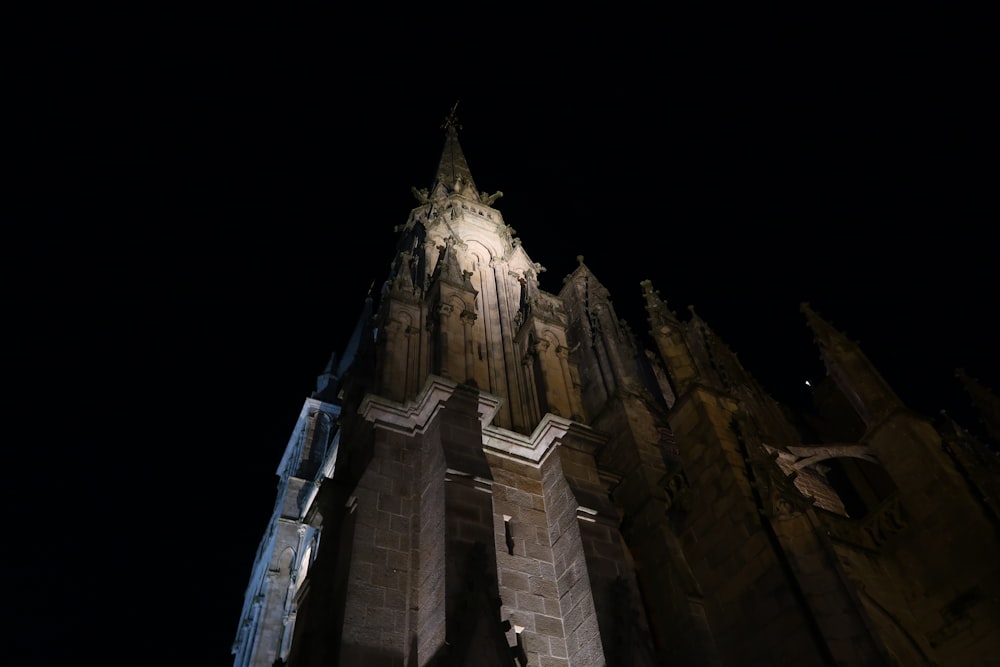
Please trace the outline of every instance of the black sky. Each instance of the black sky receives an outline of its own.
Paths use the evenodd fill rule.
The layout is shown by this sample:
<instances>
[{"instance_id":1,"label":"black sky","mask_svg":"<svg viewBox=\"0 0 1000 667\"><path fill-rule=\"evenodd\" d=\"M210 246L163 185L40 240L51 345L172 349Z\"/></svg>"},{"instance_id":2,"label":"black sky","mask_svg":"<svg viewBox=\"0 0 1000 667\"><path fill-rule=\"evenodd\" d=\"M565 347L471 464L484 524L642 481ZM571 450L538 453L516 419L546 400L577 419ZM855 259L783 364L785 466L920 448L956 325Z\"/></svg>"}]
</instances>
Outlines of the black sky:
<instances>
[{"instance_id":1,"label":"black sky","mask_svg":"<svg viewBox=\"0 0 1000 667\"><path fill-rule=\"evenodd\" d=\"M857 341L908 405L922 412L967 415L952 374L957 367L1000 389L996 315L995 107L988 82L996 78L975 17L955 15L836 16L760 9L735 16L625 14L525 21L516 17L424 16L387 22L325 13L273 16L109 17L109 22L67 16L12 51L13 137L9 252L19 345L13 366L29 372L23 484L13 502L23 571L15 603L28 620L18 645L28 664L61 664L84 655L120 658L126 644L150 650L143 664L227 665L252 557L273 505L276 468L300 407L331 352L343 345L370 285L385 279L398 226L415 204L409 188L429 186L443 145L442 119L457 100L463 147L479 189L505 192L496 204L533 259L546 267L541 287L555 293L580 256L611 291L618 312L641 337L646 327L638 282L649 277L675 312L692 305L776 397L795 401L819 362L798 307L804 301Z\"/></svg>"}]
</instances>

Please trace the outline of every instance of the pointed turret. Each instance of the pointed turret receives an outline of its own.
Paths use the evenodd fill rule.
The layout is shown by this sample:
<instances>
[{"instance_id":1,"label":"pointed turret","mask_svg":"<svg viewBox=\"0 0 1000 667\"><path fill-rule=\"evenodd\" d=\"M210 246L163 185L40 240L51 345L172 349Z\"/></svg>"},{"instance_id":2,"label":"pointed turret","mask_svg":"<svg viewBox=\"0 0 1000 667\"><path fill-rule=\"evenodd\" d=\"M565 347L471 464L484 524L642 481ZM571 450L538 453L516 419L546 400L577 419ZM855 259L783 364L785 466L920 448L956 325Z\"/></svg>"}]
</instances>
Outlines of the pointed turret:
<instances>
[{"instance_id":1,"label":"pointed turret","mask_svg":"<svg viewBox=\"0 0 1000 667\"><path fill-rule=\"evenodd\" d=\"M742 367L736 355L696 311L694 305L687 305L690 315L687 327L688 346L694 356L696 366L700 369L703 383L719 391L732 394L738 389L754 382Z\"/></svg>"},{"instance_id":2,"label":"pointed turret","mask_svg":"<svg viewBox=\"0 0 1000 667\"><path fill-rule=\"evenodd\" d=\"M491 206L495 200L504 195L501 191L490 194L480 191L476 185L458 138L458 132L462 127L457 118L456 111L459 102L456 102L441 126L446 132L445 142L437 170L429 193L415 190L415 194L420 201L435 201L453 195L459 195L467 199Z\"/></svg>"},{"instance_id":3,"label":"pointed turret","mask_svg":"<svg viewBox=\"0 0 1000 667\"><path fill-rule=\"evenodd\" d=\"M662 299L650 280L645 280L641 282L652 335L678 397L693 388L694 384L712 388L716 391L726 391L730 386L728 367L739 364L722 341L718 340L708 325L695 311L693 306L687 306L691 316L686 323L682 323Z\"/></svg>"},{"instance_id":4,"label":"pointed turret","mask_svg":"<svg viewBox=\"0 0 1000 667\"><path fill-rule=\"evenodd\" d=\"M570 346L578 355L583 390L584 414L597 415L612 395L621 392L635 394L647 388L650 396L660 396L660 389L648 358L624 320L619 319L608 291L584 262L584 256L577 256L578 266L571 274L565 277L559 296L563 300L572 325L570 332Z\"/></svg>"},{"instance_id":5,"label":"pointed turret","mask_svg":"<svg viewBox=\"0 0 1000 667\"><path fill-rule=\"evenodd\" d=\"M373 301L370 288L361 312L361 314L349 339L338 361L336 351L332 354L324 370L317 378L316 389L311 397L328 402L334 402L339 391L342 378L354 360L359 348L362 337L370 326L373 310Z\"/></svg>"},{"instance_id":6,"label":"pointed turret","mask_svg":"<svg viewBox=\"0 0 1000 667\"><path fill-rule=\"evenodd\" d=\"M458 194L473 200L479 200L479 192L476 186L467 161L458 138L458 132L461 128L456 115L457 101L442 124L442 128L446 133L446 138L436 174L430 190L432 200L454 194Z\"/></svg>"},{"instance_id":7,"label":"pointed turret","mask_svg":"<svg viewBox=\"0 0 1000 667\"><path fill-rule=\"evenodd\" d=\"M837 330L813 311L808 303L802 303L800 309L806 318L828 373L849 403L868 427L873 426L903 405L901 400L867 358L856 343Z\"/></svg>"},{"instance_id":8,"label":"pointed turret","mask_svg":"<svg viewBox=\"0 0 1000 667\"><path fill-rule=\"evenodd\" d=\"M652 337L672 383L674 392L679 396L689 390L696 379L696 367L690 351L685 340L683 324L679 321L676 315L661 298L658 291L653 288L652 281L647 279L641 282Z\"/></svg>"}]
</instances>

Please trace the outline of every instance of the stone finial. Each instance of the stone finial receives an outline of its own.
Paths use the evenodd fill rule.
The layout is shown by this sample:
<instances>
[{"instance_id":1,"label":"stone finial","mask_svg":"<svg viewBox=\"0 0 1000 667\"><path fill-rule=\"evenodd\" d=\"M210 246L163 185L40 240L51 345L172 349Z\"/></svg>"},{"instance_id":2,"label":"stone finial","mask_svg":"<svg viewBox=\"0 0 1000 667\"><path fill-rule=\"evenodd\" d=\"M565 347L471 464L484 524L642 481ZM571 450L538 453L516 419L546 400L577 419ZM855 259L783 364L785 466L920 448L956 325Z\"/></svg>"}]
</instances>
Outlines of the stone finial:
<instances>
[{"instance_id":1,"label":"stone finial","mask_svg":"<svg viewBox=\"0 0 1000 667\"><path fill-rule=\"evenodd\" d=\"M427 188L417 189L415 186L411 186L411 192L417 200L419 202L422 204L427 204L430 200L429 192Z\"/></svg>"},{"instance_id":2,"label":"stone finial","mask_svg":"<svg viewBox=\"0 0 1000 667\"><path fill-rule=\"evenodd\" d=\"M646 279L639 282L646 301L646 308L648 315L649 322L655 327L665 324L669 321L676 320L676 314L671 311L666 303L661 297L659 291L654 288L651 280Z\"/></svg>"},{"instance_id":3,"label":"stone finial","mask_svg":"<svg viewBox=\"0 0 1000 667\"><path fill-rule=\"evenodd\" d=\"M441 129L446 129L453 128L460 131L462 128L458 121L456 113L457 107L460 101L461 100L456 100L456 101L443 122Z\"/></svg>"}]
</instances>

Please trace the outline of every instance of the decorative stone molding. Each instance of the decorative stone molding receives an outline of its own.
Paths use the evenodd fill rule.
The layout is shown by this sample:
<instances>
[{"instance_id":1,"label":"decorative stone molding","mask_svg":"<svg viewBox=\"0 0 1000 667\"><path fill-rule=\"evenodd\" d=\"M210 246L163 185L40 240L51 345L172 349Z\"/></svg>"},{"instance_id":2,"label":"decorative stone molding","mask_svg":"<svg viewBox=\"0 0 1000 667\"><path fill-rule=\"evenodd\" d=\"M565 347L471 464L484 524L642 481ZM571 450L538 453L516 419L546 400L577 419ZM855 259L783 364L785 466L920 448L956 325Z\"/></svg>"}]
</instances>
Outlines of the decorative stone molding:
<instances>
[{"instance_id":1,"label":"decorative stone molding","mask_svg":"<svg viewBox=\"0 0 1000 667\"><path fill-rule=\"evenodd\" d=\"M794 471L786 476L777 463L778 451L764 452L750 458L748 462L753 470L752 484L759 494L761 505L759 509L763 515L773 519L783 520L801 514L814 506L814 498L803 495L793 483L798 473Z\"/></svg>"},{"instance_id":2,"label":"decorative stone molding","mask_svg":"<svg viewBox=\"0 0 1000 667\"><path fill-rule=\"evenodd\" d=\"M459 484L470 487L478 491L492 494L492 488L493 482L492 480L469 474L465 472L449 468L445 472L445 481Z\"/></svg>"},{"instance_id":3,"label":"decorative stone molding","mask_svg":"<svg viewBox=\"0 0 1000 667\"><path fill-rule=\"evenodd\" d=\"M550 452L572 429L574 441L579 437L590 435L592 440L603 442L604 438L599 436L588 427L569 419L547 413L529 436L493 426L484 426L483 435L484 447L501 456L523 461L529 461L536 464L540 463Z\"/></svg>"},{"instance_id":4,"label":"decorative stone molding","mask_svg":"<svg viewBox=\"0 0 1000 667\"><path fill-rule=\"evenodd\" d=\"M443 409L445 403L455 391L459 383L440 376L429 376L417 398L407 403L401 403L369 393L363 400L359 408L359 412L365 420L373 423L376 428L382 428L407 435L422 433L438 412ZM501 398L478 391L479 403L479 418L484 428L492 421L501 404Z\"/></svg>"}]
</instances>

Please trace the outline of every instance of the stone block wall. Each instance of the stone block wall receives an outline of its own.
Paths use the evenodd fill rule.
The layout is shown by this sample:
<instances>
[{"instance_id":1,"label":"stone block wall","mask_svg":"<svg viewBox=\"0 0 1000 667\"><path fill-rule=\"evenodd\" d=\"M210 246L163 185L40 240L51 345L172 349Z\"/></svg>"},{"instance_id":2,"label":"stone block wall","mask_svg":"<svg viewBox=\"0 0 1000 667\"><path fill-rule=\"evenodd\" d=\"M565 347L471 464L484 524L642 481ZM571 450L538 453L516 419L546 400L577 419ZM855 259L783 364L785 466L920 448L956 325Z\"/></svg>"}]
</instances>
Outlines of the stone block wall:
<instances>
[{"instance_id":1,"label":"stone block wall","mask_svg":"<svg viewBox=\"0 0 1000 667\"><path fill-rule=\"evenodd\" d=\"M406 653L408 634L409 586L407 582L413 549L413 529L411 524L417 507L414 501L414 482L418 475L413 463L413 450L419 443L389 431L376 430L373 455L355 489L356 505L352 555L345 607L340 664L389 665Z\"/></svg>"},{"instance_id":2,"label":"stone block wall","mask_svg":"<svg viewBox=\"0 0 1000 667\"><path fill-rule=\"evenodd\" d=\"M413 519L414 532L413 541L416 547L409 555L409 570L412 574L410 597L417 602L410 607L416 607L414 626L416 637L418 664L422 664L437 652L444 643L447 635L445 608L446 591L445 570L438 565L445 562L446 505L444 483L446 466L442 448L427 446L419 452L419 464L417 512Z\"/></svg>"},{"instance_id":3,"label":"stone block wall","mask_svg":"<svg viewBox=\"0 0 1000 667\"><path fill-rule=\"evenodd\" d=\"M541 472L535 465L487 452L487 456L493 475L494 538L496 546L498 576L502 618L510 622L511 627L507 634L509 645L519 647L530 664L568 667L568 648L562 620L553 549Z\"/></svg>"}]
</instances>

